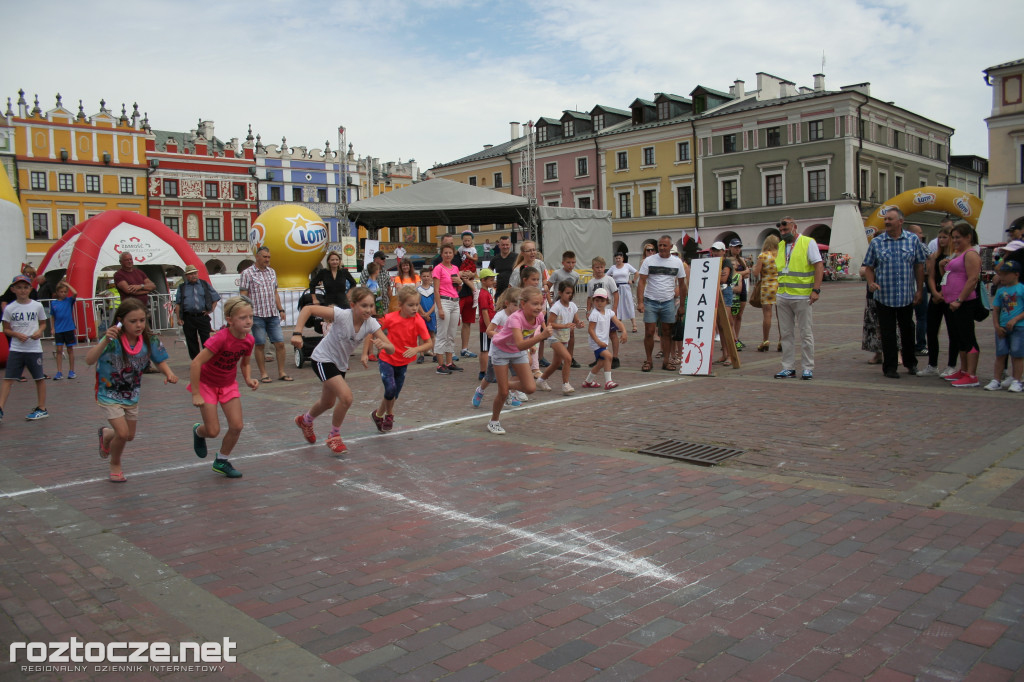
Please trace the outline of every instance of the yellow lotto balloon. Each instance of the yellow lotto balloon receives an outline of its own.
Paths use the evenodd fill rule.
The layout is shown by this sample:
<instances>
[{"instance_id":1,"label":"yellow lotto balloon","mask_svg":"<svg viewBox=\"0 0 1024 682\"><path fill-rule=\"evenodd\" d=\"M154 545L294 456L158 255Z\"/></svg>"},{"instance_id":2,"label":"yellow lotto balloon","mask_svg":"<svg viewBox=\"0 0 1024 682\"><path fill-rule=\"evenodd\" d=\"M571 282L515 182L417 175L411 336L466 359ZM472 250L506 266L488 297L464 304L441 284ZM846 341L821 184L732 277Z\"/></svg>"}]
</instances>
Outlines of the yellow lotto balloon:
<instances>
[{"instance_id":1,"label":"yellow lotto balloon","mask_svg":"<svg viewBox=\"0 0 1024 682\"><path fill-rule=\"evenodd\" d=\"M884 229L884 215L890 208L898 208L906 215L928 210L946 212L975 226L980 215L983 202L976 196L954 188L929 186L906 191L885 201L865 222L865 227L879 231Z\"/></svg>"},{"instance_id":2,"label":"yellow lotto balloon","mask_svg":"<svg viewBox=\"0 0 1024 682\"><path fill-rule=\"evenodd\" d=\"M269 209L258 216L249 231L249 239L253 252L264 245L270 249L272 257L272 266L277 274L279 287L307 287L309 283L309 274L325 255L328 239L328 229L322 219L314 212L302 206L280 205Z\"/></svg>"}]
</instances>

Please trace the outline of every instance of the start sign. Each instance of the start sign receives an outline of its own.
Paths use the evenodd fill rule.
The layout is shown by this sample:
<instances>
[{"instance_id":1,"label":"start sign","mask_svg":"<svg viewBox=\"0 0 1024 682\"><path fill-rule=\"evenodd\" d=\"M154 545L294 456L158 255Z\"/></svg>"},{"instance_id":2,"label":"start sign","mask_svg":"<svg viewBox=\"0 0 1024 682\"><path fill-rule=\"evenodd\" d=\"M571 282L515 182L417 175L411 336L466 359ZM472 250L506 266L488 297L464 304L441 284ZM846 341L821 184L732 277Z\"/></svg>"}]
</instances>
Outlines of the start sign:
<instances>
[{"instance_id":1,"label":"start sign","mask_svg":"<svg viewBox=\"0 0 1024 682\"><path fill-rule=\"evenodd\" d=\"M722 258L708 258L692 261L688 285L687 303L684 324L684 338L682 348L682 358L679 372L683 375L706 375L710 373L714 349L715 323L718 303L721 298L719 293Z\"/></svg>"}]
</instances>

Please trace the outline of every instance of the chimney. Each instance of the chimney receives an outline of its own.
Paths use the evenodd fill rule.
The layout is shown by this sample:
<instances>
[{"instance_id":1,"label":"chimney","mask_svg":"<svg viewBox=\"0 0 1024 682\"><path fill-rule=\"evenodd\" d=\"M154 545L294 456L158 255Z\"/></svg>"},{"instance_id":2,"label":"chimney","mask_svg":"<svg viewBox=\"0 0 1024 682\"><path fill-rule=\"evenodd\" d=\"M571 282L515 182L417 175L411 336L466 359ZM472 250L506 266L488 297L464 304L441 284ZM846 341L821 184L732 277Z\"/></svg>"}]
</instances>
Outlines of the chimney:
<instances>
[{"instance_id":1,"label":"chimney","mask_svg":"<svg viewBox=\"0 0 1024 682\"><path fill-rule=\"evenodd\" d=\"M212 141L214 137L214 121L201 121L200 125L200 129L201 133L207 140Z\"/></svg>"},{"instance_id":2,"label":"chimney","mask_svg":"<svg viewBox=\"0 0 1024 682\"><path fill-rule=\"evenodd\" d=\"M820 92L825 90L825 75L820 73L813 75L814 83L814 91Z\"/></svg>"},{"instance_id":3,"label":"chimney","mask_svg":"<svg viewBox=\"0 0 1024 682\"><path fill-rule=\"evenodd\" d=\"M512 121L514 122L510 122L511 132L511 140L517 140L520 136L520 122Z\"/></svg>"},{"instance_id":4,"label":"chimney","mask_svg":"<svg viewBox=\"0 0 1024 682\"><path fill-rule=\"evenodd\" d=\"M744 97L745 91L745 81L738 79L734 81L734 93L737 98L741 98Z\"/></svg>"},{"instance_id":5,"label":"chimney","mask_svg":"<svg viewBox=\"0 0 1024 682\"><path fill-rule=\"evenodd\" d=\"M483 147L486 150L491 148L494 146L491 144L484 144Z\"/></svg>"}]
</instances>

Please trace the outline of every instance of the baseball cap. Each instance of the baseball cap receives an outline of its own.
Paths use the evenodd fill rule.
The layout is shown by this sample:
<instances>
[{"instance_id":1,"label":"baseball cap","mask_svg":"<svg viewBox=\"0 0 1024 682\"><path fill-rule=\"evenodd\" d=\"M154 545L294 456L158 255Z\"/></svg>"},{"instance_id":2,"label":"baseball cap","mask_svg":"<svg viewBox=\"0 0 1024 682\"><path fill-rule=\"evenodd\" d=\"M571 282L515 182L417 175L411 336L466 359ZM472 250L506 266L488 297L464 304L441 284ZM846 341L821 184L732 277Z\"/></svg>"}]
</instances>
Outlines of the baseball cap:
<instances>
[{"instance_id":1,"label":"baseball cap","mask_svg":"<svg viewBox=\"0 0 1024 682\"><path fill-rule=\"evenodd\" d=\"M385 259L386 261L386 255L384 252L380 251L376 251L373 255L373 259Z\"/></svg>"},{"instance_id":2,"label":"baseball cap","mask_svg":"<svg viewBox=\"0 0 1024 682\"><path fill-rule=\"evenodd\" d=\"M1002 247L1000 251L1005 253L1006 252L1014 252L1024 247L1024 241L1020 240L1012 240Z\"/></svg>"},{"instance_id":3,"label":"baseball cap","mask_svg":"<svg viewBox=\"0 0 1024 682\"><path fill-rule=\"evenodd\" d=\"M595 290L591 298L603 298L607 300L609 297L608 291L603 287Z\"/></svg>"},{"instance_id":4,"label":"baseball cap","mask_svg":"<svg viewBox=\"0 0 1024 682\"><path fill-rule=\"evenodd\" d=\"M714 250L726 250L726 247L724 243L720 241L717 241L712 244L710 248Z\"/></svg>"},{"instance_id":5,"label":"baseball cap","mask_svg":"<svg viewBox=\"0 0 1024 682\"><path fill-rule=\"evenodd\" d=\"M483 279L491 277L496 277L497 273L493 270L489 268L482 268L479 272L479 278Z\"/></svg>"},{"instance_id":6,"label":"baseball cap","mask_svg":"<svg viewBox=\"0 0 1024 682\"><path fill-rule=\"evenodd\" d=\"M729 247L742 246L742 241L737 238L733 238L729 243Z\"/></svg>"},{"instance_id":7,"label":"baseball cap","mask_svg":"<svg viewBox=\"0 0 1024 682\"><path fill-rule=\"evenodd\" d=\"M1019 273L1021 272L1021 264L1014 260L1008 260L1000 263L998 267L998 271L1003 271Z\"/></svg>"},{"instance_id":8,"label":"baseball cap","mask_svg":"<svg viewBox=\"0 0 1024 682\"><path fill-rule=\"evenodd\" d=\"M196 266L190 264L185 268L184 272L187 276L187 274L198 273L198 270Z\"/></svg>"},{"instance_id":9,"label":"baseball cap","mask_svg":"<svg viewBox=\"0 0 1024 682\"><path fill-rule=\"evenodd\" d=\"M20 274L15 276L12 280L11 285L21 282L23 282L27 284L32 285L32 281L29 277Z\"/></svg>"},{"instance_id":10,"label":"baseball cap","mask_svg":"<svg viewBox=\"0 0 1024 682\"><path fill-rule=\"evenodd\" d=\"M1022 225L1012 225L1006 229L1005 232L1009 233L1019 229L1021 229Z\"/></svg>"}]
</instances>

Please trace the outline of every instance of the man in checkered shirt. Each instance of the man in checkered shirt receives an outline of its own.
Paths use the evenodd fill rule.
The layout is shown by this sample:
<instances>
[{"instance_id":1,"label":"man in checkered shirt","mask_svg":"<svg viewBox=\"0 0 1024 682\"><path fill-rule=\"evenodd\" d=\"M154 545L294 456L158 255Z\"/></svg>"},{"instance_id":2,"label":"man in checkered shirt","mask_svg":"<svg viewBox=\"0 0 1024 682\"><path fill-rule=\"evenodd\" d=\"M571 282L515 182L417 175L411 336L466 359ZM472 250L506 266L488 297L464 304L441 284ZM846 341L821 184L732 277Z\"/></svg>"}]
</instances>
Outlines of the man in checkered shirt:
<instances>
[{"instance_id":1,"label":"man in checkered shirt","mask_svg":"<svg viewBox=\"0 0 1024 682\"><path fill-rule=\"evenodd\" d=\"M252 331L255 341L254 351L262 383L270 383L271 380L266 370L265 345L268 337L274 346L280 381L292 381L293 379L285 373L284 366L285 359L284 342L281 325L285 319L285 313L278 290L276 272L269 265L271 258L270 249L262 245L256 252L254 265L241 272L240 294L249 298L252 303L254 317Z\"/></svg>"}]
</instances>

